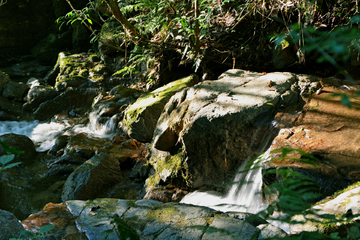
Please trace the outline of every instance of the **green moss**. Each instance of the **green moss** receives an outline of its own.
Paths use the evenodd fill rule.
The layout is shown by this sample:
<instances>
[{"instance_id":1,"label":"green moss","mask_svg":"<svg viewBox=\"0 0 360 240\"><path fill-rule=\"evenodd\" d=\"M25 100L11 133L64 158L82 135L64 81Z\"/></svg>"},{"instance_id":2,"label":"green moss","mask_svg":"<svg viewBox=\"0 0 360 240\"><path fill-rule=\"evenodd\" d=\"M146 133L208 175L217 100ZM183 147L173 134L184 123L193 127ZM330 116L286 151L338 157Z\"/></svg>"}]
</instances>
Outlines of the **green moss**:
<instances>
[{"instance_id":1,"label":"green moss","mask_svg":"<svg viewBox=\"0 0 360 240\"><path fill-rule=\"evenodd\" d=\"M332 200L341 194L351 190L355 188L360 187L360 181L357 182L343 189L336 192L331 196L316 203L316 205L325 203Z\"/></svg>"},{"instance_id":2,"label":"green moss","mask_svg":"<svg viewBox=\"0 0 360 240\"><path fill-rule=\"evenodd\" d=\"M179 212L177 208L176 208L172 205L166 205L168 206L158 208L158 209L148 211L147 215L147 219L148 221L155 220L163 222L167 222L172 220L175 217L173 216L179 215Z\"/></svg>"},{"instance_id":3,"label":"green moss","mask_svg":"<svg viewBox=\"0 0 360 240\"><path fill-rule=\"evenodd\" d=\"M136 102L127 108L125 115L124 122L125 126L130 126L132 122L138 121L139 116L145 108L161 103L166 104L169 98L178 91L186 87L191 86L198 82L198 78L195 74L190 76L186 77L172 82L149 93L146 93L140 96Z\"/></svg>"}]
</instances>

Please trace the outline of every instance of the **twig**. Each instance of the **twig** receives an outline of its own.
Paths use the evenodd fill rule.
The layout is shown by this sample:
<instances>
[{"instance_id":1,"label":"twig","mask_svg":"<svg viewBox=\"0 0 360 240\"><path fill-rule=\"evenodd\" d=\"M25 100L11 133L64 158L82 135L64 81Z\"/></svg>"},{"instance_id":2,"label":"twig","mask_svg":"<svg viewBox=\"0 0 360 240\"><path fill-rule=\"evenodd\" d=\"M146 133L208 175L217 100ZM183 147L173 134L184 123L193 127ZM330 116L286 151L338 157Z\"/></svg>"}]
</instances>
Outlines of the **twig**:
<instances>
[{"instance_id":1,"label":"twig","mask_svg":"<svg viewBox=\"0 0 360 240\"><path fill-rule=\"evenodd\" d=\"M90 25L88 25L88 22L87 24L86 19L85 19L77 12L79 11L75 9L72 5L70 1L71 0L66 0L72 9L76 14L82 21L87 28L93 33L94 33L94 32Z\"/></svg>"}]
</instances>

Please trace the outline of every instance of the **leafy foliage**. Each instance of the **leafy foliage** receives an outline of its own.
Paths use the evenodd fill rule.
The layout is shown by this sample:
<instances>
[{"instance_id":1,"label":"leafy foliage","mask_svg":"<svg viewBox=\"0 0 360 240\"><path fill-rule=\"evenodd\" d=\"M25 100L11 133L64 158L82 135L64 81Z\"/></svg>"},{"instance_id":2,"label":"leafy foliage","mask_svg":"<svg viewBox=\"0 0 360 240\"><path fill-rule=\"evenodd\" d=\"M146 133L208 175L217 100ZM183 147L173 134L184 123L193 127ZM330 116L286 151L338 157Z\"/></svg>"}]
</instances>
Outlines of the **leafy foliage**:
<instances>
[{"instance_id":1,"label":"leafy foliage","mask_svg":"<svg viewBox=\"0 0 360 240\"><path fill-rule=\"evenodd\" d=\"M48 234L47 232L51 231L55 226L56 225L45 225L39 229L39 233L36 234L28 231L23 231L18 238L11 238L8 240L14 240L29 239L44 239L44 238L52 236L54 234Z\"/></svg>"},{"instance_id":2,"label":"leafy foliage","mask_svg":"<svg viewBox=\"0 0 360 240\"><path fill-rule=\"evenodd\" d=\"M13 154L0 156L0 172L4 171L5 170L16 166L20 164L22 163L20 162L8 164L15 158L15 156L14 154L21 154L24 152L20 151L19 151L15 148L13 148L9 147L7 143L2 141L0 141L0 146L2 147L4 151L8 153L12 153Z\"/></svg>"}]
</instances>

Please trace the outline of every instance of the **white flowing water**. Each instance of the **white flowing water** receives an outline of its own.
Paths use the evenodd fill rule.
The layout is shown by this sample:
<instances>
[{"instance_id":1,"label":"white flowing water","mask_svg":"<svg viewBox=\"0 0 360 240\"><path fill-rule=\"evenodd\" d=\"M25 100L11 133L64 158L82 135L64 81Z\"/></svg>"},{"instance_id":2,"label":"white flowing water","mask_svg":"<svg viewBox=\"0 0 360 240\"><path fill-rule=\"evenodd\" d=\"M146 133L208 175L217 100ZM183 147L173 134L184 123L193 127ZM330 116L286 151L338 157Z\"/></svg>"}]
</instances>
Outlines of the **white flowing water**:
<instances>
[{"instance_id":1,"label":"white flowing water","mask_svg":"<svg viewBox=\"0 0 360 240\"><path fill-rule=\"evenodd\" d=\"M12 133L27 136L33 141L36 146L36 150L40 152L48 150L54 145L56 140L58 136L63 135L70 135L78 133L83 133L91 135L96 137L105 138L113 136L116 128L116 121L115 117L112 118L104 124L100 124L98 121L99 116L91 113L89 116L89 123L85 125L78 125L72 126L66 121L60 122L40 123L36 120L31 122L23 121L0 121L0 135Z\"/></svg>"},{"instance_id":2,"label":"white flowing water","mask_svg":"<svg viewBox=\"0 0 360 240\"><path fill-rule=\"evenodd\" d=\"M187 195L182 199L181 203L184 203L196 205L209 207L220 211L227 212L231 211L240 212L257 213L263 210L268 206L262 197L261 191L262 185L262 176L261 163L269 158L270 149L261 156L256 159L248 170L246 170L248 162L245 163L240 167L239 172L235 177L232 186L226 195L222 196L214 192L202 192L196 191Z\"/></svg>"},{"instance_id":3,"label":"white flowing water","mask_svg":"<svg viewBox=\"0 0 360 240\"><path fill-rule=\"evenodd\" d=\"M234 179L231 187L225 196L213 191L204 192L196 191L186 195L180 202L183 203L209 207L220 211L227 212L231 211L240 212L257 213L263 210L268 206L267 202L263 199L261 190L262 186L262 163L270 159L270 150L269 146L272 140L272 135L271 130L262 138L262 146L260 146L257 152L262 152L264 153L251 163L251 159L247 159L240 167ZM253 140L257 134L262 134L257 131L254 134ZM277 123L273 122L273 126L276 127ZM253 142L250 142L250 148L252 146Z\"/></svg>"}]
</instances>

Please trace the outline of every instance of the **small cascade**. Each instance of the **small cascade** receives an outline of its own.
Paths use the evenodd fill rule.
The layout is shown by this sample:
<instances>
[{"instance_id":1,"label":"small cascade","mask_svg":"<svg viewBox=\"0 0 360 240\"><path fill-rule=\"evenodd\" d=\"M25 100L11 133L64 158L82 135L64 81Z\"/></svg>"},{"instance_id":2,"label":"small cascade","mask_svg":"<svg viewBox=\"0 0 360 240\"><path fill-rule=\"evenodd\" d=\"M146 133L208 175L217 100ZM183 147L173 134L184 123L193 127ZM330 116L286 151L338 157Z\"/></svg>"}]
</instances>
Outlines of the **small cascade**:
<instances>
[{"instance_id":1,"label":"small cascade","mask_svg":"<svg viewBox=\"0 0 360 240\"><path fill-rule=\"evenodd\" d=\"M262 196L262 164L270 159L270 144L272 140L273 133L276 128L276 122L273 122L273 129L268 132L263 138L262 145L257 152L262 152L264 153L251 163L252 159L247 159L240 167L237 174L234 179L231 187L225 196L213 191L204 192L196 191L186 195L180 202L183 203L209 207L224 212L234 211L239 212L257 213L267 208L268 205L266 201ZM254 134L260 134L258 131ZM250 146L253 144L251 141Z\"/></svg>"},{"instance_id":2,"label":"small cascade","mask_svg":"<svg viewBox=\"0 0 360 240\"><path fill-rule=\"evenodd\" d=\"M115 133L117 125L117 115L113 115L110 119L105 122L104 124L99 121L100 120L101 112L98 114L92 111L89 115L89 122L86 126L81 125L75 126L71 129L76 133L84 133L98 137L105 138L113 136Z\"/></svg>"},{"instance_id":3,"label":"small cascade","mask_svg":"<svg viewBox=\"0 0 360 240\"><path fill-rule=\"evenodd\" d=\"M86 125L77 125L73 126L66 122L68 121L44 123L40 123L36 120L31 122L23 121L0 121L0 135L8 134L12 133L15 134L24 135L28 137L33 141L36 146L36 150L40 152L48 150L54 145L57 138L61 135L70 135L78 133L84 133L96 137L105 138L113 136L115 132L117 126L118 116L116 115L113 116L103 124L99 122L99 115L90 112L89 117L89 123Z\"/></svg>"},{"instance_id":4,"label":"small cascade","mask_svg":"<svg viewBox=\"0 0 360 240\"><path fill-rule=\"evenodd\" d=\"M224 196L222 196L215 192L202 192L196 191L187 195L182 199L181 203L184 203L208 207L225 212L233 211L240 212L256 213L264 210L267 206L267 204L262 197L261 191L262 185L262 175L261 164L269 159L270 149L255 160L252 164L248 171L246 171L248 162L244 163L239 169L239 173L235 177L234 181L228 193Z\"/></svg>"}]
</instances>

